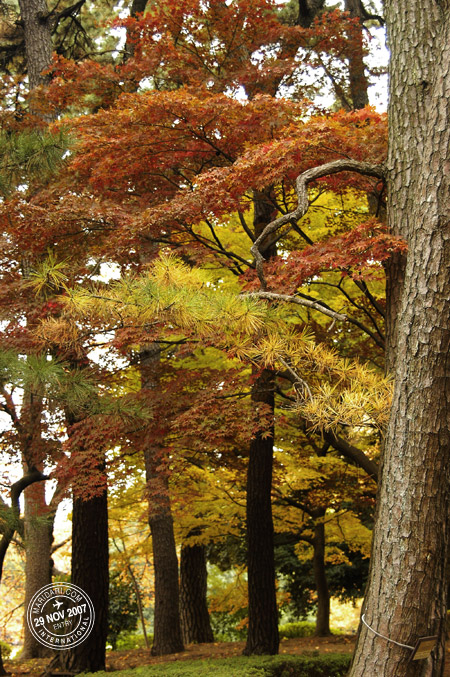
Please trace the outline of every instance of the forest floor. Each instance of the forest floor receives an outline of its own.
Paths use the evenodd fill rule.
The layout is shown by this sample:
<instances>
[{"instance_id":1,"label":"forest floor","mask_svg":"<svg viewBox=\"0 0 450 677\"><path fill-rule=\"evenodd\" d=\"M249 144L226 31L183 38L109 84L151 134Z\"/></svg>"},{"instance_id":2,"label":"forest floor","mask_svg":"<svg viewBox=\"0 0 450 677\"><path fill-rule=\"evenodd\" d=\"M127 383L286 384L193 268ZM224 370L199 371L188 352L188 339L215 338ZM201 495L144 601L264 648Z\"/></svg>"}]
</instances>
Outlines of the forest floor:
<instances>
[{"instance_id":1,"label":"forest floor","mask_svg":"<svg viewBox=\"0 0 450 677\"><path fill-rule=\"evenodd\" d=\"M151 656L149 650L144 649L116 651L109 651L106 655L107 670L111 671L176 661L215 658L227 658L241 655L246 642L219 642L217 643L188 645L183 653L160 657ZM305 638L283 639L280 644L280 654L290 654L295 655L314 652L339 653L349 653L353 652L355 636L333 636L326 638L309 637ZM11 661L5 661L5 667L8 673L13 676L32 675L42 675L50 659L36 659L23 661L19 659Z\"/></svg>"},{"instance_id":2,"label":"forest floor","mask_svg":"<svg viewBox=\"0 0 450 677\"><path fill-rule=\"evenodd\" d=\"M200 660L210 658L225 658L241 655L245 644L244 642L225 642L187 646L185 651L179 654L161 657L152 657L147 649L121 651L112 651L107 653L107 671L113 671L153 664L185 660ZM355 636L333 636L326 638L309 637L305 638L283 639L280 645L280 654L298 655L305 653L352 653L355 641ZM49 659L38 659L23 661L17 659L13 661L5 661L5 667L8 673L13 676L32 675L39 675L43 673ZM443 677L450 677L450 645L447 649L447 662Z\"/></svg>"}]
</instances>

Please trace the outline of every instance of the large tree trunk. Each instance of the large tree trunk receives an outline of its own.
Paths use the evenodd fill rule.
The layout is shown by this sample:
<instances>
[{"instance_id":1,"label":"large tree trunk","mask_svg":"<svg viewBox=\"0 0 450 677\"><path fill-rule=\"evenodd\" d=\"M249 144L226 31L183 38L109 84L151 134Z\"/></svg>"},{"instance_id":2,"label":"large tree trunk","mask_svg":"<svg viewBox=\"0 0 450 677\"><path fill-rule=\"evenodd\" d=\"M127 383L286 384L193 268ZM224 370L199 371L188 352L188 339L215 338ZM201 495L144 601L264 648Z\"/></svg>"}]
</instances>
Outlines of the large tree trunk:
<instances>
[{"instance_id":1,"label":"large tree trunk","mask_svg":"<svg viewBox=\"0 0 450 677\"><path fill-rule=\"evenodd\" d=\"M25 611L24 634L24 645L21 657L27 659L44 657L49 655L49 650L34 637L29 628L26 618L26 613L29 603L36 592L43 587L51 583L52 577L52 564L51 553L53 538L54 513L50 513L45 498L45 484L37 483L27 488L24 495L25 547L26 547L25 570Z\"/></svg>"},{"instance_id":2,"label":"large tree trunk","mask_svg":"<svg viewBox=\"0 0 450 677\"><path fill-rule=\"evenodd\" d=\"M144 442L144 453L148 498L148 519L152 540L155 586L154 635L152 655L164 655L183 651L179 605L178 561L177 557L168 485L168 472L165 450L152 443L148 437ZM158 344L153 344L140 352L141 389L150 391L159 387L160 359L160 350Z\"/></svg>"},{"instance_id":3,"label":"large tree trunk","mask_svg":"<svg viewBox=\"0 0 450 677\"><path fill-rule=\"evenodd\" d=\"M92 632L84 641L74 648L58 652L53 666L68 672L78 673L105 670L105 652L107 633L109 573L107 494L106 488L101 495L85 500L74 498L73 503L72 530L72 573L71 582L85 591L92 601L95 612L95 622Z\"/></svg>"},{"instance_id":4,"label":"large tree trunk","mask_svg":"<svg viewBox=\"0 0 450 677\"><path fill-rule=\"evenodd\" d=\"M314 537L313 546L314 550L313 559L313 569L318 601L316 617L316 629L315 634L320 637L331 635L329 622L330 614L330 598L325 566L325 526L323 522L317 522L314 528Z\"/></svg>"},{"instance_id":5,"label":"large tree trunk","mask_svg":"<svg viewBox=\"0 0 450 677\"><path fill-rule=\"evenodd\" d=\"M84 500L80 484L73 488L71 581L80 588L91 598L95 613L95 623L92 631L84 641L72 649L59 651L47 669L51 670L55 668L69 673L94 672L105 669L106 642L108 626L109 576L108 504L106 475L101 481L101 475L104 471L104 463L97 458L97 466L93 468L93 473L98 473L97 482L102 481L95 495ZM70 427L80 420L76 415L69 411L66 415L70 436ZM89 449L81 448L71 453L89 454ZM85 477L85 482L89 484L89 477ZM78 363L74 359L74 367Z\"/></svg>"},{"instance_id":6,"label":"large tree trunk","mask_svg":"<svg viewBox=\"0 0 450 677\"><path fill-rule=\"evenodd\" d=\"M389 40L392 44L390 64L389 143L389 157L388 166L392 168L389 179L388 204L388 219L391 232L408 240L410 232L414 229L418 189L421 183L419 159L423 145L428 136L428 122L424 113L431 101L428 88L435 75L436 59L439 48L434 37L440 30L439 1L429 0L423 5L399 3L386 3L386 17L388 24ZM407 255L396 252L386 264L386 367L388 372L394 372L396 358L398 354L398 332ZM401 14L403 6L406 16Z\"/></svg>"},{"instance_id":7,"label":"large tree trunk","mask_svg":"<svg viewBox=\"0 0 450 677\"><path fill-rule=\"evenodd\" d=\"M187 644L194 643L209 643L214 641L207 604L207 571L205 545L183 545L181 549L180 568L180 602L181 624L183 641Z\"/></svg>"},{"instance_id":8,"label":"large tree trunk","mask_svg":"<svg viewBox=\"0 0 450 677\"><path fill-rule=\"evenodd\" d=\"M393 232L407 238L409 247L396 337L398 357L395 363L395 390L387 436L375 527L370 580L365 605L365 619L371 628L394 641L412 646L418 637L437 634L437 647L429 658L408 663L412 651L378 636L363 624L351 672L352 677L371 675L390 677L440 677L443 673L446 614L446 564L449 541L449 492L448 469L450 460L449 409L450 289L450 174L448 170L450 139L450 25L447 2L387 0L386 6L391 63L390 73L389 198L388 219Z\"/></svg>"}]
</instances>

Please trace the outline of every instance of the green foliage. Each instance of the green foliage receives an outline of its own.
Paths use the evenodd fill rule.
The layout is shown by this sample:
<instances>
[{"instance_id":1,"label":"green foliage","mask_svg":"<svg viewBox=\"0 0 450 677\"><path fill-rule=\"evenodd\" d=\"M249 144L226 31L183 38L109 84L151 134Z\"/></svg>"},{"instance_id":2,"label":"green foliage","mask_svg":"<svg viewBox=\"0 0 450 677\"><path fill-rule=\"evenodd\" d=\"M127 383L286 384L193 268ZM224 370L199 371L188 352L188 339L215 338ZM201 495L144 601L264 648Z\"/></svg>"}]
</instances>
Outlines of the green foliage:
<instances>
[{"instance_id":1,"label":"green foliage","mask_svg":"<svg viewBox=\"0 0 450 677\"><path fill-rule=\"evenodd\" d=\"M248 612L247 609L242 609L234 613L230 613L226 611L216 611L210 612L210 620L215 640L219 642L236 641L241 641L245 639L247 632L247 628L243 627L239 628L239 625Z\"/></svg>"},{"instance_id":2,"label":"green foliage","mask_svg":"<svg viewBox=\"0 0 450 677\"><path fill-rule=\"evenodd\" d=\"M127 324L142 329L160 323L164 332L169 327L197 340L214 341L216 347L225 350L228 356L273 369L288 368L296 380L296 411L308 422L310 430L335 429L340 425L380 429L386 424L392 387L391 382L366 365L340 357L334 348L328 347L324 342L316 344L309 327L293 328L285 321L283 308L265 304L253 294L237 294L216 288L210 284L205 270L190 267L175 256L160 255L143 278L129 277L92 290L82 288L72 289L65 299L66 309L83 321L88 318L92 321L107 323L111 330ZM48 322L43 331L49 340L52 336L52 328ZM55 324L53 335L61 329ZM220 316L220 332L216 321Z\"/></svg>"},{"instance_id":3,"label":"green foliage","mask_svg":"<svg viewBox=\"0 0 450 677\"><path fill-rule=\"evenodd\" d=\"M118 639L121 632L132 631L136 629L138 617L138 606L136 601L134 588L132 583L122 579L117 575L111 578L109 588L108 630L108 642L112 645L113 649L117 649Z\"/></svg>"},{"instance_id":4,"label":"green foliage","mask_svg":"<svg viewBox=\"0 0 450 677\"><path fill-rule=\"evenodd\" d=\"M344 677L347 673L351 659L350 655L338 654L327 654L327 655L280 656L238 657L228 659L193 661L181 661L152 666L146 666L133 670L117 671L117 677L198 677L214 675L218 677L235 677L239 675L243 677ZM99 677L105 677L107 673L94 673Z\"/></svg>"},{"instance_id":5,"label":"green foliage","mask_svg":"<svg viewBox=\"0 0 450 677\"><path fill-rule=\"evenodd\" d=\"M131 632L121 631L117 638L116 644L114 650L120 651L125 650L145 649L146 645L145 638L143 634L139 634L135 632ZM147 635L150 645L153 641L153 634L149 634Z\"/></svg>"},{"instance_id":6,"label":"green foliage","mask_svg":"<svg viewBox=\"0 0 450 677\"><path fill-rule=\"evenodd\" d=\"M245 640L247 631L246 627L239 629L239 624L247 613L247 610L242 610L234 614L223 612L211 612L210 615L211 624L213 629L215 640L220 642ZM315 635L315 623L307 621L298 621L294 622L290 622L280 625L279 629L280 639L298 638L309 637Z\"/></svg>"},{"instance_id":7,"label":"green foliage","mask_svg":"<svg viewBox=\"0 0 450 677\"><path fill-rule=\"evenodd\" d=\"M192 268L173 256L160 255L153 263L148 275L141 278L130 277L110 282L106 290L104 286L90 290L79 288L72 290L64 300L68 309L82 317L96 318L100 321L109 323L113 329L119 316L121 324L125 322L141 327L157 321L169 322L182 331L209 338L217 333L217 317L221 318L227 339L242 337L277 325L278 319L270 306L251 296L241 296L225 291L218 292L209 282L208 274L199 268Z\"/></svg>"},{"instance_id":8,"label":"green foliage","mask_svg":"<svg viewBox=\"0 0 450 677\"><path fill-rule=\"evenodd\" d=\"M0 647L1 655L3 660L8 659L12 651L12 647L4 641L0 640Z\"/></svg>"},{"instance_id":9,"label":"green foliage","mask_svg":"<svg viewBox=\"0 0 450 677\"><path fill-rule=\"evenodd\" d=\"M327 567L327 573L329 585L333 596L338 598L342 602L354 601L359 598L363 598L367 580L369 568L369 558L363 556L357 552L351 552L347 549L348 558L352 560L350 564L341 563ZM346 544L342 544L342 549L345 553Z\"/></svg>"},{"instance_id":10,"label":"green foliage","mask_svg":"<svg viewBox=\"0 0 450 677\"><path fill-rule=\"evenodd\" d=\"M0 193L6 196L18 185L25 184L38 177L40 181L45 180L54 174L63 161L64 154L70 147L71 143L67 136L61 133L53 134L36 130L31 130L14 134L8 132L0 132Z\"/></svg>"},{"instance_id":11,"label":"green foliage","mask_svg":"<svg viewBox=\"0 0 450 677\"><path fill-rule=\"evenodd\" d=\"M291 622L283 624L279 627L279 631L280 639L287 638L296 638L309 637L314 635L315 631L315 623L310 622L306 621L300 621L296 622Z\"/></svg>"},{"instance_id":12,"label":"green foliage","mask_svg":"<svg viewBox=\"0 0 450 677\"><path fill-rule=\"evenodd\" d=\"M276 548L276 567L280 577L281 588L289 593L290 603L283 610L289 618L303 618L316 611L316 586L312 570L311 560L302 561L296 555L294 546L289 545ZM330 594L344 602L353 601L363 596L368 573L369 559L356 552L352 552L344 543L339 546L348 559L348 563L327 564L327 578ZM289 636L309 636L307 635L285 635Z\"/></svg>"},{"instance_id":13,"label":"green foliage","mask_svg":"<svg viewBox=\"0 0 450 677\"><path fill-rule=\"evenodd\" d=\"M31 282L29 283L34 289L37 295L47 296L48 293L53 294L57 293L64 285L68 278L64 271L67 261L58 261L55 254L52 250L48 250L47 258L40 262L31 273Z\"/></svg>"},{"instance_id":14,"label":"green foliage","mask_svg":"<svg viewBox=\"0 0 450 677\"><path fill-rule=\"evenodd\" d=\"M81 408L92 407L97 390L96 385L92 380L87 370L77 370L71 369L64 363L56 359L52 359L46 354L31 354L24 357L12 351L5 351L0 354L0 384L27 389L31 392L47 398L49 402L64 402L69 409L74 410Z\"/></svg>"}]
</instances>

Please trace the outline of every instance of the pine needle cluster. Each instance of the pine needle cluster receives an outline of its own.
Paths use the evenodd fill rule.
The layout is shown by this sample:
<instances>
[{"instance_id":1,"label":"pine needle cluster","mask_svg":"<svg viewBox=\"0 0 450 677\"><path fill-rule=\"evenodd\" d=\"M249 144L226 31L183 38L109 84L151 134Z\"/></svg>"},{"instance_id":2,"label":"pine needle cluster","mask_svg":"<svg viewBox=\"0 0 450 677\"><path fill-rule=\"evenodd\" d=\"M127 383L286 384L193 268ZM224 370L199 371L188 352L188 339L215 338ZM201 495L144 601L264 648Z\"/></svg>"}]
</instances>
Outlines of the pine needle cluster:
<instances>
[{"instance_id":1,"label":"pine needle cluster","mask_svg":"<svg viewBox=\"0 0 450 677\"><path fill-rule=\"evenodd\" d=\"M52 133L40 130L33 129L15 133L0 131L0 193L4 196L9 196L16 187L24 187L37 178L42 182L55 173L62 163L65 155L72 145L68 136L62 132Z\"/></svg>"},{"instance_id":2,"label":"pine needle cluster","mask_svg":"<svg viewBox=\"0 0 450 677\"><path fill-rule=\"evenodd\" d=\"M268 302L249 295L242 295L218 288L210 283L205 271L188 266L175 257L163 255L154 262L145 276L124 278L93 289L66 289L65 303L67 311L67 317L46 322L41 328L41 335L48 340L61 340L61 323L66 322L65 334L68 340L72 329L85 322L102 324L112 330L131 325L151 332L152 340L162 338L166 332L176 330L187 336L217 347L233 357L261 368L270 368L291 382L295 399L295 408L314 431L342 426L383 429L388 415L392 384L377 372L357 362L344 359L334 350L322 343L317 343L307 328L294 325L286 319L285 306ZM77 329L72 337L75 343Z\"/></svg>"}]
</instances>

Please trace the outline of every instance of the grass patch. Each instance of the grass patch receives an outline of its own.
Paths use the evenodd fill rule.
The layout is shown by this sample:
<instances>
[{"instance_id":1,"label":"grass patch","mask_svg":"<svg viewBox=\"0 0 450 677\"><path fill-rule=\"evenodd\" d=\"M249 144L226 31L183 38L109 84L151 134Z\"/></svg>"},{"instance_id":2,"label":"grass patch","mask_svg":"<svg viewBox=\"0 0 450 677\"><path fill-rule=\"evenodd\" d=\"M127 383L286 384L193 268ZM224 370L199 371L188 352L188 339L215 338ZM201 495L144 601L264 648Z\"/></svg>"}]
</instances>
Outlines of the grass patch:
<instances>
[{"instance_id":1,"label":"grass patch","mask_svg":"<svg viewBox=\"0 0 450 677\"><path fill-rule=\"evenodd\" d=\"M343 654L327 654L323 655L282 656L236 657L225 659L209 660L181 661L147 666L115 672L114 675L118 677L209 677L213 675L217 677L345 677L349 668L351 656ZM110 673L97 672L94 677L106 677Z\"/></svg>"}]
</instances>

